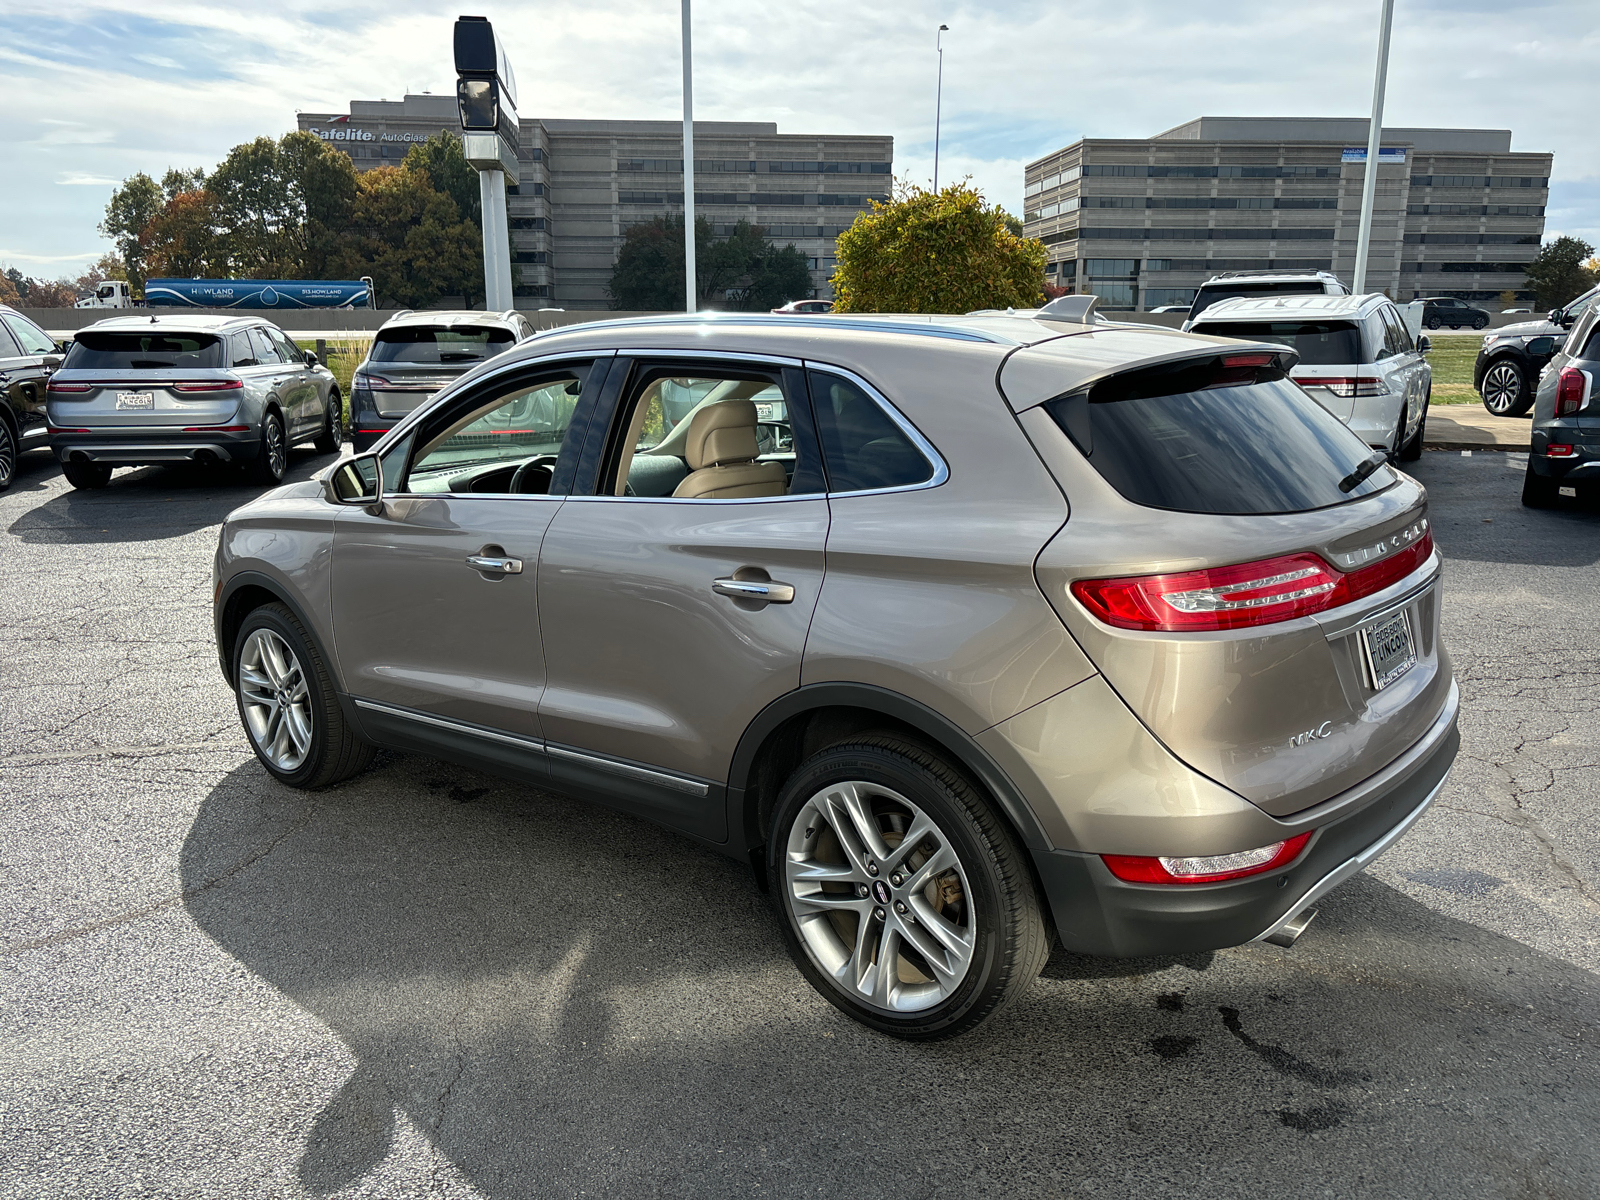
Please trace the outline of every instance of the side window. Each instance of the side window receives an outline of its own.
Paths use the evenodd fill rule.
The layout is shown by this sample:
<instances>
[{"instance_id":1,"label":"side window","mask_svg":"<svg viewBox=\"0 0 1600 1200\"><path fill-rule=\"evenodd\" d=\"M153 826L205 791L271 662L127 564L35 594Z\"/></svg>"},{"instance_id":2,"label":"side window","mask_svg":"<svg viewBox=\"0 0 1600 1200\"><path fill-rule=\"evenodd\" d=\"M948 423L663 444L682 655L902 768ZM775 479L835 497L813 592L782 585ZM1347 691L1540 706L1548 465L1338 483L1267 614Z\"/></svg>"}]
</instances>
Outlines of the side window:
<instances>
[{"instance_id":1,"label":"side window","mask_svg":"<svg viewBox=\"0 0 1600 1200\"><path fill-rule=\"evenodd\" d=\"M255 366L260 362L247 331L242 331L227 336L226 343L227 359L230 367L237 368Z\"/></svg>"},{"instance_id":2,"label":"side window","mask_svg":"<svg viewBox=\"0 0 1600 1200\"><path fill-rule=\"evenodd\" d=\"M403 487L404 492L421 495L458 493L499 495L546 494L588 372L585 367L548 372L487 395L468 396L426 419L415 436L418 446Z\"/></svg>"},{"instance_id":3,"label":"side window","mask_svg":"<svg viewBox=\"0 0 1600 1200\"><path fill-rule=\"evenodd\" d=\"M267 333L277 348L280 356L287 363L304 364L304 355L292 340L279 329L268 329Z\"/></svg>"},{"instance_id":4,"label":"side window","mask_svg":"<svg viewBox=\"0 0 1600 1200\"><path fill-rule=\"evenodd\" d=\"M1394 334L1396 353L1409 353L1415 351L1415 346L1408 328L1401 313L1395 308L1386 306L1383 310L1385 319L1389 324Z\"/></svg>"},{"instance_id":5,"label":"side window","mask_svg":"<svg viewBox=\"0 0 1600 1200\"><path fill-rule=\"evenodd\" d=\"M259 365L277 364L281 362L277 349L264 328L258 327L251 327L248 332L253 355Z\"/></svg>"},{"instance_id":6,"label":"side window","mask_svg":"<svg viewBox=\"0 0 1600 1200\"><path fill-rule=\"evenodd\" d=\"M0 359L16 357L20 356L21 350L6 326L0 322Z\"/></svg>"},{"instance_id":7,"label":"side window","mask_svg":"<svg viewBox=\"0 0 1600 1200\"><path fill-rule=\"evenodd\" d=\"M839 376L812 370L808 376L818 432L823 448L830 493L865 491L916 485L933 479L935 467L894 419L859 386Z\"/></svg>"},{"instance_id":8,"label":"side window","mask_svg":"<svg viewBox=\"0 0 1600 1200\"><path fill-rule=\"evenodd\" d=\"M43 331L24 318L10 313L3 315L5 323L20 344L25 354L48 354L55 352L55 344Z\"/></svg>"},{"instance_id":9,"label":"side window","mask_svg":"<svg viewBox=\"0 0 1600 1200\"><path fill-rule=\"evenodd\" d=\"M1364 319L1365 337L1371 357L1370 361L1381 361L1392 356L1394 352L1392 331L1383 319L1380 311Z\"/></svg>"},{"instance_id":10,"label":"side window","mask_svg":"<svg viewBox=\"0 0 1600 1200\"><path fill-rule=\"evenodd\" d=\"M688 372L677 364L640 368L614 421L611 444L597 486L598 494L622 497L722 500L819 493L824 489L821 465L803 394L803 381L797 371L746 367L714 368L697 364Z\"/></svg>"},{"instance_id":11,"label":"side window","mask_svg":"<svg viewBox=\"0 0 1600 1200\"><path fill-rule=\"evenodd\" d=\"M1565 312L1569 319L1579 317L1585 313L1592 307L1597 296L1600 292L1591 291L1591 292L1581 296L1566 307Z\"/></svg>"}]
</instances>

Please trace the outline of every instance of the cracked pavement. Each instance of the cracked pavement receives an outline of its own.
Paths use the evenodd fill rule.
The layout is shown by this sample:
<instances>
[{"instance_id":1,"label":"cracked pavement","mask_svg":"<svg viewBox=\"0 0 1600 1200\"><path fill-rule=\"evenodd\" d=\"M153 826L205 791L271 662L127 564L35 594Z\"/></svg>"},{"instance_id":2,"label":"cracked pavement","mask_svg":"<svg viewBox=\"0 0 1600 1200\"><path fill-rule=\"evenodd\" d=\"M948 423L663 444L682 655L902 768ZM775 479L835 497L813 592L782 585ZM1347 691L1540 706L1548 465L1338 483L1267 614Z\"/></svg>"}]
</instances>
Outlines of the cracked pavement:
<instances>
[{"instance_id":1,"label":"cracked pavement","mask_svg":"<svg viewBox=\"0 0 1600 1200\"><path fill-rule=\"evenodd\" d=\"M1600 510L1528 512L1517 503L1521 456L1433 452L1418 464L1448 572L1444 633L1463 689L1462 752L1441 803L1382 860L1331 895L1301 943L1127 962L1054 955L1024 1003L972 1037L930 1046L903 1045L864 1031L813 994L787 960L768 904L739 865L631 818L423 758L388 754L350 783L309 797L274 785L249 754L210 642L209 573L217 521L251 491L199 471L121 471L103 493L72 493L46 458L27 456L0 511L0 1074L0 1197L207 1197L879 1196L1220 1197L1424 1196L1570 1200L1600 1193L1600 856L1595 837L1600 800ZM297 454L296 478L321 463Z\"/></svg>"}]
</instances>

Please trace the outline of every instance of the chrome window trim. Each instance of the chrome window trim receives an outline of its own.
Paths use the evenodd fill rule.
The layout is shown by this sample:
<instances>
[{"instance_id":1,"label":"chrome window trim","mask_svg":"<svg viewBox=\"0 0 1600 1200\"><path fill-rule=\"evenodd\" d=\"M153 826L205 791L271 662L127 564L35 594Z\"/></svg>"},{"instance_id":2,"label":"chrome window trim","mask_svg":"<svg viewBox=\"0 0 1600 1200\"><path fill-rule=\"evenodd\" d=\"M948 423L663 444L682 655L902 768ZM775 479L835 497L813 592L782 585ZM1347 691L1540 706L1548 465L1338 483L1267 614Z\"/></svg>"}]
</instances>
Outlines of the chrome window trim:
<instances>
[{"instance_id":1,"label":"chrome window trim","mask_svg":"<svg viewBox=\"0 0 1600 1200\"><path fill-rule=\"evenodd\" d=\"M621 348L613 352L618 356L636 359L682 358L700 360L708 359L722 361L764 364L780 367L800 368L803 364L801 359L785 356L739 351L729 352L695 349Z\"/></svg>"},{"instance_id":2,"label":"chrome window trim","mask_svg":"<svg viewBox=\"0 0 1600 1200\"><path fill-rule=\"evenodd\" d=\"M538 739L509 734L472 724L440 717L403 707L352 696L353 703L360 708L458 733L479 737L584 765L621 776L655 784L686 794L703 797L709 794L710 784L704 781L662 770L609 758Z\"/></svg>"},{"instance_id":3,"label":"chrome window trim","mask_svg":"<svg viewBox=\"0 0 1600 1200\"><path fill-rule=\"evenodd\" d=\"M933 475L927 480L914 484L883 488L836 492L831 490L826 494L832 497L879 495L931 489L940 486L949 479L949 469L942 456L911 422L872 384L850 370L815 360L805 360L806 369L818 369L841 377L856 385L886 413L897 427L908 437L933 467Z\"/></svg>"}]
</instances>

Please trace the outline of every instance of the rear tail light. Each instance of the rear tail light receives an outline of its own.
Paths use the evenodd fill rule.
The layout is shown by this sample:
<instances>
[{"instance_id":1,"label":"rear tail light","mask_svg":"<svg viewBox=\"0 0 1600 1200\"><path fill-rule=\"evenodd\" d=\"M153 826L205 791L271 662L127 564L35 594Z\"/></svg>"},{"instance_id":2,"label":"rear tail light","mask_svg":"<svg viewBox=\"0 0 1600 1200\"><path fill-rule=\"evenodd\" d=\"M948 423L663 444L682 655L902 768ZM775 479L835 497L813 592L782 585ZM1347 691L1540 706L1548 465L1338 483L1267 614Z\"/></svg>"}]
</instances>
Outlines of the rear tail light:
<instances>
[{"instance_id":1,"label":"rear tail light","mask_svg":"<svg viewBox=\"0 0 1600 1200\"><path fill-rule=\"evenodd\" d=\"M58 393L83 394L94 390L94 385L86 383L64 383L52 379L47 386L47 393Z\"/></svg>"},{"instance_id":2,"label":"rear tail light","mask_svg":"<svg viewBox=\"0 0 1600 1200\"><path fill-rule=\"evenodd\" d=\"M1560 417L1576 413L1582 406L1588 382L1585 373L1575 368L1567 367L1561 370L1557 386L1555 410L1555 416Z\"/></svg>"},{"instance_id":3,"label":"rear tail light","mask_svg":"<svg viewBox=\"0 0 1600 1200\"><path fill-rule=\"evenodd\" d=\"M172 383L171 387L175 392L190 393L240 390L244 387L241 380L217 380L215 381L189 381Z\"/></svg>"},{"instance_id":4,"label":"rear tail light","mask_svg":"<svg viewBox=\"0 0 1600 1200\"><path fill-rule=\"evenodd\" d=\"M1157 884L1204 884L1236 879L1268 872L1290 864L1298 857L1312 837L1312 830L1285 840L1251 850L1216 856L1188 857L1101 855L1102 859L1115 877L1126 882Z\"/></svg>"},{"instance_id":5,"label":"rear tail light","mask_svg":"<svg viewBox=\"0 0 1600 1200\"><path fill-rule=\"evenodd\" d=\"M1290 376L1303 387L1322 387L1341 398L1371 397L1390 394L1386 381L1378 377L1334 377Z\"/></svg>"},{"instance_id":6,"label":"rear tail light","mask_svg":"<svg viewBox=\"0 0 1600 1200\"><path fill-rule=\"evenodd\" d=\"M1314 553L1301 553L1250 563L1180 573L1072 582L1071 592L1095 617L1118 628L1154 631L1212 631L1273 624L1337 607L1376 592L1405 577L1428 560L1433 550L1431 532L1425 532L1418 540L1376 562L1348 573L1339 570Z\"/></svg>"},{"instance_id":7,"label":"rear tail light","mask_svg":"<svg viewBox=\"0 0 1600 1200\"><path fill-rule=\"evenodd\" d=\"M352 388L359 387L375 390L392 388L396 386L388 378L363 372L355 372L352 381Z\"/></svg>"}]
</instances>

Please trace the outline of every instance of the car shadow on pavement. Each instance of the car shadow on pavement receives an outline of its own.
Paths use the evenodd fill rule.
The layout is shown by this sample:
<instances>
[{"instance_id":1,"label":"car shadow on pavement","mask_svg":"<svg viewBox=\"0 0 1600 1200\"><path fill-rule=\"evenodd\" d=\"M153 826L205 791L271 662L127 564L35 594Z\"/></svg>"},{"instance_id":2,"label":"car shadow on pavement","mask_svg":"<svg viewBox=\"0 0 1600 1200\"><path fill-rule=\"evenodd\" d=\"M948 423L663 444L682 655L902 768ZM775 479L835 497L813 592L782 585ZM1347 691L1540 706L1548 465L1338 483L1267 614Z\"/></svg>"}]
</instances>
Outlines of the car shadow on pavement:
<instances>
[{"instance_id":1,"label":"car shadow on pavement","mask_svg":"<svg viewBox=\"0 0 1600 1200\"><path fill-rule=\"evenodd\" d=\"M352 1189L392 1152L401 1118L420 1131L461 1178L490 1200L555 1195L861 1195L908 1200L940 1194L1213 1196L1277 1195L1586 1195L1600 1193L1600 1147L1591 1136L1600 1090L1593 1064L1600 1008L1596 976L1505 938L1438 914L1364 875L1339 890L1293 952L1263 945L1133 965L1058 955L1019 1005L963 1040L910 1045L866 1031L812 993L788 960L769 900L757 892L747 867L633 818L418 757L383 755L373 770L335 789L307 795L276 786L252 760L219 782L199 808L180 855L186 911L215 944L327 1026L356 1057L354 1072L305 1130L298 1180L316 1196Z\"/></svg>"},{"instance_id":2,"label":"car shadow on pavement","mask_svg":"<svg viewBox=\"0 0 1600 1200\"><path fill-rule=\"evenodd\" d=\"M219 523L229 512L268 490L236 469L180 464L116 470L106 488L86 491L68 489L17 517L7 531L25 542L35 544L106 544L158 540L182 536ZM59 485L60 465L41 456L31 455L22 458L30 470L16 481L7 494L20 490L46 490ZM292 451L285 483L306 480L335 459L306 449Z\"/></svg>"}]
</instances>

